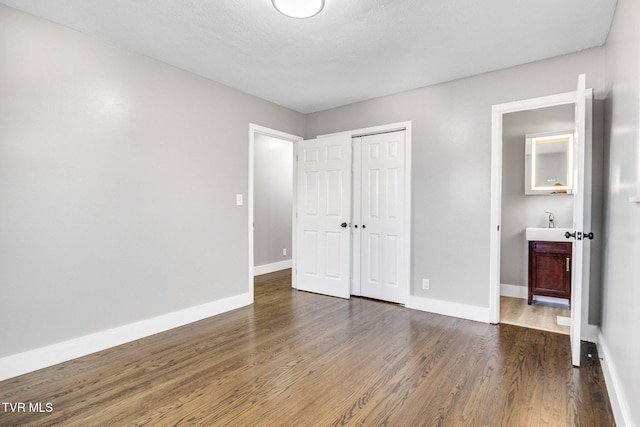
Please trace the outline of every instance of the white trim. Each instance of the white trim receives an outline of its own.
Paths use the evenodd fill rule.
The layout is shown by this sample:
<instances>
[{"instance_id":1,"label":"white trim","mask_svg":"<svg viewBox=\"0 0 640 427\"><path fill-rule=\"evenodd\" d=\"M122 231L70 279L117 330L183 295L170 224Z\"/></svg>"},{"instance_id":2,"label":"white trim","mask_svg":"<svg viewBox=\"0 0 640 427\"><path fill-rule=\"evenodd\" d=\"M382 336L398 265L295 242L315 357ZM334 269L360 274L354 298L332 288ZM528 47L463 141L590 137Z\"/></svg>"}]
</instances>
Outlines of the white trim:
<instances>
[{"instance_id":1,"label":"white trim","mask_svg":"<svg viewBox=\"0 0 640 427\"><path fill-rule=\"evenodd\" d=\"M600 329L598 326L590 324L583 324L581 331L582 339L580 340L598 344Z\"/></svg>"},{"instance_id":2,"label":"white trim","mask_svg":"<svg viewBox=\"0 0 640 427\"><path fill-rule=\"evenodd\" d=\"M403 130L407 130L409 135L411 130L412 121L403 121L405 122L400 122L358 129L338 132L328 134L318 135L317 138L322 138L335 136L347 134L351 136L352 138L355 137L373 134L397 131Z\"/></svg>"},{"instance_id":3,"label":"white trim","mask_svg":"<svg viewBox=\"0 0 640 427\"><path fill-rule=\"evenodd\" d=\"M438 314L470 320L485 323L490 323L490 314L488 308L457 303L421 297L411 295L406 306L408 308Z\"/></svg>"},{"instance_id":4,"label":"white trim","mask_svg":"<svg viewBox=\"0 0 640 427\"><path fill-rule=\"evenodd\" d=\"M528 286L522 286L507 284L500 284L500 296L504 296L509 297L523 299L528 299Z\"/></svg>"},{"instance_id":5,"label":"white trim","mask_svg":"<svg viewBox=\"0 0 640 427\"><path fill-rule=\"evenodd\" d=\"M245 293L148 319L69 340L32 350L0 358L0 381L54 365L159 333L251 304L253 299L253 294Z\"/></svg>"},{"instance_id":6,"label":"white trim","mask_svg":"<svg viewBox=\"0 0 640 427\"><path fill-rule=\"evenodd\" d=\"M500 295L513 298L524 299L528 299L528 286L522 286L506 284L500 284ZM563 304L569 306L569 300L567 299L553 297L534 295L533 298L536 301L558 304Z\"/></svg>"},{"instance_id":7,"label":"white trim","mask_svg":"<svg viewBox=\"0 0 640 427\"><path fill-rule=\"evenodd\" d=\"M634 425L628 403L631 402L630 396L626 396L620 378L619 374L610 356L610 352L603 334L599 330L597 345L598 352L600 359L600 363L608 393L609 400L612 408L616 425L620 427L631 427Z\"/></svg>"},{"instance_id":8,"label":"white trim","mask_svg":"<svg viewBox=\"0 0 640 427\"><path fill-rule=\"evenodd\" d=\"M254 276L270 273L291 268L292 266L292 261L291 259L285 260L273 263L260 265L254 267Z\"/></svg>"},{"instance_id":9,"label":"white trim","mask_svg":"<svg viewBox=\"0 0 640 427\"><path fill-rule=\"evenodd\" d=\"M404 215L405 213L404 224L405 232L403 237L405 244L403 249L405 255L404 262L406 286L406 302L411 298L412 270L411 260L413 255L411 251L412 246L411 242L412 234L412 121L402 122L402 124L406 130L405 135L405 195L404 193L405 204Z\"/></svg>"},{"instance_id":10,"label":"white trim","mask_svg":"<svg viewBox=\"0 0 640 427\"><path fill-rule=\"evenodd\" d=\"M248 169L248 200L247 204L248 208L248 257L249 269L248 273L249 292L251 296L251 303L253 303L254 287L254 276L257 275L254 270L254 168L255 144L255 134L260 134L288 141L293 143L293 189L292 212L292 262L295 266L296 252L296 228L297 224L296 215L296 175L297 162L295 160L297 153L297 142L303 140L302 137L286 133L281 131L250 123L249 126ZM292 287L296 289L295 274L292 274Z\"/></svg>"}]
</instances>

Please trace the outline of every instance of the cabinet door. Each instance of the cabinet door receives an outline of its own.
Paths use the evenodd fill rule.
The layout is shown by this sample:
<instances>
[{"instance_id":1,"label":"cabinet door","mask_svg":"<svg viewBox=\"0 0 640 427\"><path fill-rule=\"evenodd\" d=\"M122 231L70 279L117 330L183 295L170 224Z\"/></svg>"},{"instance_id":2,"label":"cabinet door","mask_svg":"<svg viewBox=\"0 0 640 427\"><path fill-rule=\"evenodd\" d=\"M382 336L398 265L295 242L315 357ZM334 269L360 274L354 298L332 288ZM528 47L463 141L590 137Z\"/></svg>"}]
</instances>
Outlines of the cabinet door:
<instances>
[{"instance_id":1,"label":"cabinet door","mask_svg":"<svg viewBox=\"0 0 640 427\"><path fill-rule=\"evenodd\" d=\"M530 246L529 304L531 303L533 295L538 295L569 299L571 295L571 243L559 242L541 242L531 241Z\"/></svg>"}]
</instances>

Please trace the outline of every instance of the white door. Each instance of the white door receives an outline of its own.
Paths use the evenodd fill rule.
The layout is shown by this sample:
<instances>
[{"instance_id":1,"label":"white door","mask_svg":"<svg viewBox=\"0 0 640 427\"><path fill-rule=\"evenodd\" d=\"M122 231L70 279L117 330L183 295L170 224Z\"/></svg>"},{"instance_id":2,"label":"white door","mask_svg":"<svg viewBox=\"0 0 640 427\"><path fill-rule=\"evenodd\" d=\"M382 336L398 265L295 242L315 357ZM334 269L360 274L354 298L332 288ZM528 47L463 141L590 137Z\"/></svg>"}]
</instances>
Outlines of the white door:
<instances>
[{"instance_id":1,"label":"white door","mask_svg":"<svg viewBox=\"0 0 640 427\"><path fill-rule=\"evenodd\" d=\"M586 79L584 73L578 77L575 107L574 167L574 201L573 224L572 262L571 285L571 344L572 362L574 366L580 366L581 327L582 323L582 301L583 289L589 276L582 270L589 265L589 253L584 243L583 233L585 232L585 209L591 208L584 202L592 190L586 186L591 182L584 176L591 173L587 166L587 158L586 154L587 146L586 113Z\"/></svg>"},{"instance_id":2,"label":"white door","mask_svg":"<svg viewBox=\"0 0 640 427\"><path fill-rule=\"evenodd\" d=\"M344 298L350 297L350 280L351 240L349 224L351 220L351 138L348 134L311 140L301 141L297 144L297 225L296 229L297 247L296 273L297 289Z\"/></svg>"},{"instance_id":3,"label":"white door","mask_svg":"<svg viewBox=\"0 0 640 427\"><path fill-rule=\"evenodd\" d=\"M354 240L359 251L359 259L354 259L354 268L358 270L354 277L360 284L360 295L392 302L404 303L403 274L406 274L403 265L405 202L404 198L405 174L405 131L397 131L354 138L354 146L355 170L360 181L360 185L355 184L359 191L354 192L354 203L355 211L353 228Z\"/></svg>"}]
</instances>

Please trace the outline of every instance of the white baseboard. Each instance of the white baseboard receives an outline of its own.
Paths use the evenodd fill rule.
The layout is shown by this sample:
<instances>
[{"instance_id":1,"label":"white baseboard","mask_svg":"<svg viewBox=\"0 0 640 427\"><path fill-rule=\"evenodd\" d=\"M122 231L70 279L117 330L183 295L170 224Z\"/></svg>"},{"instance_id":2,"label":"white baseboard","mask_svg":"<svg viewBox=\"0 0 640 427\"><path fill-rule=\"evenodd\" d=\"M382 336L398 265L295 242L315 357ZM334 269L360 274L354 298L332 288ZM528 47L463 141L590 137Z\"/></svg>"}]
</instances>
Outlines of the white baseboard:
<instances>
[{"instance_id":1,"label":"white baseboard","mask_svg":"<svg viewBox=\"0 0 640 427\"><path fill-rule=\"evenodd\" d=\"M488 307L482 307L463 304L439 300L416 296L410 296L408 302L405 306L408 308L438 314L470 320L486 323L490 323L490 311Z\"/></svg>"},{"instance_id":2,"label":"white baseboard","mask_svg":"<svg viewBox=\"0 0 640 427\"><path fill-rule=\"evenodd\" d=\"M582 336L581 340L597 344L599 339L600 330L599 326L594 325L590 324L582 325L582 329L581 334Z\"/></svg>"},{"instance_id":3,"label":"white baseboard","mask_svg":"<svg viewBox=\"0 0 640 427\"><path fill-rule=\"evenodd\" d=\"M500 287L501 296L524 299L528 299L528 289L526 286L522 286L506 284L501 284ZM559 304L569 305L568 299L534 295L534 300Z\"/></svg>"},{"instance_id":4,"label":"white baseboard","mask_svg":"<svg viewBox=\"0 0 640 427\"><path fill-rule=\"evenodd\" d=\"M522 286L507 284L500 284L500 295L503 296L515 298L526 299L528 298L528 289L526 286Z\"/></svg>"},{"instance_id":5,"label":"white baseboard","mask_svg":"<svg viewBox=\"0 0 640 427\"><path fill-rule=\"evenodd\" d=\"M619 374L610 356L606 341L601 331L599 332L597 346L598 352L610 402L617 427L633 427L631 415L627 402L631 402L631 400L626 398L623 388L621 384Z\"/></svg>"},{"instance_id":6,"label":"white baseboard","mask_svg":"<svg viewBox=\"0 0 640 427\"><path fill-rule=\"evenodd\" d=\"M265 274L286 269L292 268L292 260L290 259L274 263L257 266L254 267L254 276Z\"/></svg>"},{"instance_id":7,"label":"white baseboard","mask_svg":"<svg viewBox=\"0 0 640 427\"><path fill-rule=\"evenodd\" d=\"M245 293L152 318L47 346L24 352L0 358L0 381L90 354L181 326L254 303L252 294Z\"/></svg>"}]
</instances>

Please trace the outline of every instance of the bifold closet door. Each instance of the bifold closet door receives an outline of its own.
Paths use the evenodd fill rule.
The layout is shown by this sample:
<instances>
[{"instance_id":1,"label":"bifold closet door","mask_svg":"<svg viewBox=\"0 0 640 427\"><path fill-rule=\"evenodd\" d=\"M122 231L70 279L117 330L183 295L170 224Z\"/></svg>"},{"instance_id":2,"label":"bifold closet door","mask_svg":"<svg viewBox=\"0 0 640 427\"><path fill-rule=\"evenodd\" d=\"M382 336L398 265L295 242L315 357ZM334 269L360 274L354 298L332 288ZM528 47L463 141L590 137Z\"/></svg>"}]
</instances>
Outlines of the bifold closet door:
<instances>
[{"instance_id":1,"label":"bifold closet door","mask_svg":"<svg viewBox=\"0 0 640 427\"><path fill-rule=\"evenodd\" d=\"M359 277L360 287L360 295L392 302L404 302L403 277L403 258L408 255L403 253L404 220L405 216L405 131L397 131L354 138L354 172L359 178L359 190L354 198L354 239L358 240L354 252L354 267L359 270L353 277Z\"/></svg>"},{"instance_id":2,"label":"bifold closet door","mask_svg":"<svg viewBox=\"0 0 640 427\"><path fill-rule=\"evenodd\" d=\"M349 225L351 218L351 163L352 159L351 136L343 135L298 142L297 154L297 224L296 228L297 256L295 269L297 289L345 298L350 298L351 260L351 235Z\"/></svg>"}]
</instances>

